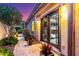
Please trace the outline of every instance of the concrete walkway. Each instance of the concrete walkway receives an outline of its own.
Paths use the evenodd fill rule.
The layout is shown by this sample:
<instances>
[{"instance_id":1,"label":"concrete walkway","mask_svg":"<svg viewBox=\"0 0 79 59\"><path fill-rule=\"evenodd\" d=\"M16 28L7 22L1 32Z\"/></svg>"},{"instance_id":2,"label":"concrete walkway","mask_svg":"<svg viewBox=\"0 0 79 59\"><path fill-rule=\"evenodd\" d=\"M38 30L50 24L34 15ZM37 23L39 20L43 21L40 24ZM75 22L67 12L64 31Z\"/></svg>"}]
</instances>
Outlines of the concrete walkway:
<instances>
[{"instance_id":1,"label":"concrete walkway","mask_svg":"<svg viewBox=\"0 0 79 59\"><path fill-rule=\"evenodd\" d=\"M14 54L14 56L40 56L41 46L41 44L34 44L30 46L28 46L27 41L23 40L19 40L17 44L16 44L13 52Z\"/></svg>"}]
</instances>

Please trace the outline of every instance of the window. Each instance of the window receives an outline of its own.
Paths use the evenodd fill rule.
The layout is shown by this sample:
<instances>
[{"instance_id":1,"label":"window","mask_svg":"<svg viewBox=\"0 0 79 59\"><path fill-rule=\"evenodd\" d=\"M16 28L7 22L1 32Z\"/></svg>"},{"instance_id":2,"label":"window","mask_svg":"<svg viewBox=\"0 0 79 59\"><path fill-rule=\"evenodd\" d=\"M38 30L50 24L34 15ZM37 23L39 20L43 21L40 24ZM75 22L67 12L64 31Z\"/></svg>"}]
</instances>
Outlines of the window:
<instances>
[{"instance_id":1,"label":"window","mask_svg":"<svg viewBox=\"0 0 79 59\"><path fill-rule=\"evenodd\" d=\"M56 11L52 13L47 15L47 17L42 18L41 23L41 40L54 46L59 49L60 49L60 43L61 43L59 35L59 20L58 15L59 17L58 12L59 11Z\"/></svg>"},{"instance_id":2,"label":"window","mask_svg":"<svg viewBox=\"0 0 79 59\"><path fill-rule=\"evenodd\" d=\"M58 13L56 13L58 12L54 13L49 16L50 20L50 43L52 43L56 45L58 45Z\"/></svg>"},{"instance_id":3,"label":"window","mask_svg":"<svg viewBox=\"0 0 79 59\"><path fill-rule=\"evenodd\" d=\"M47 18L46 17L42 19L41 22L41 27L42 25L41 29L41 33L42 37L41 35L42 38L40 38L44 41L47 41Z\"/></svg>"}]
</instances>

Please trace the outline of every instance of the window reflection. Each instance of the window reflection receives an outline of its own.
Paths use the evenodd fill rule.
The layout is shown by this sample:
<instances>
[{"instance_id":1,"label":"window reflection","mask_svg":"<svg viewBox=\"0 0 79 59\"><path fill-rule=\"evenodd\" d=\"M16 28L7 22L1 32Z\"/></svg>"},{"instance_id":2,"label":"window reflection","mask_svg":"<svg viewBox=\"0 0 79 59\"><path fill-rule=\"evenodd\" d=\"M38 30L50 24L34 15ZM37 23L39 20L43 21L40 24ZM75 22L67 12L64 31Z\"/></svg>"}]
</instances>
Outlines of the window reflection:
<instances>
[{"instance_id":1,"label":"window reflection","mask_svg":"<svg viewBox=\"0 0 79 59\"><path fill-rule=\"evenodd\" d=\"M58 45L58 13L54 13L50 15L50 43L52 43Z\"/></svg>"},{"instance_id":2,"label":"window reflection","mask_svg":"<svg viewBox=\"0 0 79 59\"><path fill-rule=\"evenodd\" d=\"M47 41L47 18L43 18L42 21L42 39L45 41Z\"/></svg>"}]
</instances>

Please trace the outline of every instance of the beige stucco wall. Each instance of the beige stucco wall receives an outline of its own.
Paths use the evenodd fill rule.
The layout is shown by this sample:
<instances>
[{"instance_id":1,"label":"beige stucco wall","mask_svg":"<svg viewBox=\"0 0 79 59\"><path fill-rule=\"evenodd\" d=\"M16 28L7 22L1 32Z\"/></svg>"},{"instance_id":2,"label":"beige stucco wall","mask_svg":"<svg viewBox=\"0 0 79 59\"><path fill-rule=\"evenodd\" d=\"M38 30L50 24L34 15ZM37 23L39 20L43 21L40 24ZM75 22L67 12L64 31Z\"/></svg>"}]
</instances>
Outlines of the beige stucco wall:
<instances>
[{"instance_id":1,"label":"beige stucco wall","mask_svg":"<svg viewBox=\"0 0 79 59\"><path fill-rule=\"evenodd\" d=\"M61 5L59 8L59 28L61 32L61 53L65 55L68 55L68 12L69 4L63 4L65 5ZM36 33L36 34L38 38L39 41L40 39L39 40L40 36L40 34L39 36L40 32L40 31ZM40 18L42 16L41 14ZM55 48L54 46L55 50L57 49ZM52 7L51 9L53 9ZM54 6L54 8L55 8L55 7ZM47 10L47 12L48 12L48 11ZM40 23L40 25L41 25L41 24Z\"/></svg>"},{"instance_id":2,"label":"beige stucco wall","mask_svg":"<svg viewBox=\"0 0 79 59\"><path fill-rule=\"evenodd\" d=\"M40 33L41 25L41 21L38 17L38 19L36 18L35 22L35 26L36 30L35 29L35 34L36 40L37 38L40 42Z\"/></svg>"},{"instance_id":3,"label":"beige stucco wall","mask_svg":"<svg viewBox=\"0 0 79 59\"><path fill-rule=\"evenodd\" d=\"M59 9L59 27L61 34L61 53L65 55L68 55L68 8L69 8L68 4L64 4L66 5L61 5L61 7Z\"/></svg>"},{"instance_id":4,"label":"beige stucco wall","mask_svg":"<svg viewBox=\"0 0 79 59\"><path fill-rule=\"evenodd\" d=\"M74 5L74 14L75 26L75 55L78 56L79 56L79 3L75 4Z\"/></svg>"}]
</instances>

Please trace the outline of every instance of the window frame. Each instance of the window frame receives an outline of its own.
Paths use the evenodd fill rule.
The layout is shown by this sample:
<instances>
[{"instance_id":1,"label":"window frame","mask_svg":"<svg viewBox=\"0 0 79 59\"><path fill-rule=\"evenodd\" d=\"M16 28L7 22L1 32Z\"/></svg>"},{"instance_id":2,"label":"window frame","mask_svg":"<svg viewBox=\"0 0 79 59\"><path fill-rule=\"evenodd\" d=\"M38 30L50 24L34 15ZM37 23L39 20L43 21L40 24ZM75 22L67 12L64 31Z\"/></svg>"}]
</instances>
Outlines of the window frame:
<instances>
[{"instance_id":1,"label":"window frame","mask_svg":"<svg viewBox=\"0 0 79 59\"><path fill-rule=\"evenodd\" d=\"M45 18L47 18L47 25L48 25L48 20L47 16L46 16L42 18L41 21L41 41L48 42L48 38L47 41L43 40L42 33L42 32L44 28L43 25L44 27L43 20ZM48 30L47 29L47 31L48 31ZM47 37L48 37L48 36L47 35ZM48 26L47 26L47 27L48 27Z\"/></svg>"},{"instance_id":2,"label":"window frame","mask_svg":"<svg viewBox=\"0 0 79 59\"><path fill-rule=\"evenodd\" d=\"M50 35L48 40L49 40L49 44L53 45L55 47L57 48L60 49L60 47L61 45L60 44L61 44L61 41L60 41L61 39L60 39L60 30L59 27L60 25L59 25L59 13L58 10L55 11L53 12L48 15L49 24L50 24L50 16L52 14L58 13L58 44L56 45L56 44L50 42L51 39L50 39ZM49 28L49 30L48 31L50 32L51 29ZM51 27L49 26L49 27ZM51 33L50 33L51 34Z\"/></svg>"},{"instance_id":3,"label":"window frame","mask_svg":"<svg viewBox=\"0 0 79 59\"><path fill-rule=\"evenodd\" d=\"M56 10L46 15L45 17L47 17L47 41L46 41L42 39L42 34L41 37L41 41L47 42L46 43L51 45L55 47L60 51L61 51L61 34L59 22L59 11L58 13L59 9ZM58 45L51 43L50 42L50 15L54 13L57 12L58 14ZM42 21L44 17L41 19L41 35L42 33L42 28L43 30L42 26L42 24L43 26Z\"/></svg>"}]
</instances>

